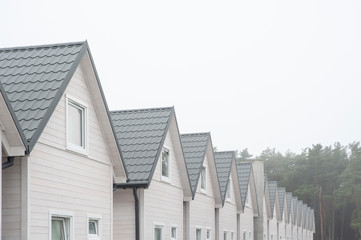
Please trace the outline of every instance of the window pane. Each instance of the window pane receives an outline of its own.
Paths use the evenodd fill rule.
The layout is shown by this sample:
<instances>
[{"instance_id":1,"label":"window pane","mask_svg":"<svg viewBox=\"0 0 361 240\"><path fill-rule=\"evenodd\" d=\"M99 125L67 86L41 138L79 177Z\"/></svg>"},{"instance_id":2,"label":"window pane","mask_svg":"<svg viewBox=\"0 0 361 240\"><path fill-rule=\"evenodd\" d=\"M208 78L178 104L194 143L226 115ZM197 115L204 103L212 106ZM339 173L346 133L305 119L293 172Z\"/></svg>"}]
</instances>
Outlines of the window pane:
<instances>
[{"instance_id":1,"label":"window pane","mask_svg":"<svg viewBox=\"0 0 361 240\"><path fill-rule=\"evenodd\" d=\"M64 221L59 219L60 220L52 220L52 240L65 240L64 223Z\"/></svg>"},{"instance_id":2,"label":"window pane","mask_svg":"<svg viewBox=\"0 0 361 240\"><path fill-rule=\"evenodd\" d=\"M210 230L207 230L207 239L210 239Z\"/></svg>"},{"instance_id":3,"label":"window pane","mask_svg":"<svg viewBox=\"0 0 361 240\"><path fill-rule=\"evenodd\" d=\"M204 167L202 167L201 176L201 189L206 189L206 168Z\"/></svg>"},{"instance_id":4,"label":"window pane","mask_svg":"<svg viewBox=\"0 0 361 240\"><path fill-rule=\"evenodd\" d=\"M69 139L68 139L70 143L83 147L84 146L83 131L83 126L84 122L83 115L83 111L82 109L77 107L72 104L69 104L68 113L68 129Z\"/></svg>"},{"instance_id":5,"label":"window pane","mask_svg":"<svg viewBox=\"0 0 361 240\"><path fill-rule=\"evenodd\" d=\"M201 229L196 229L196 240L201 240Z\"/></svg>"},{"instance_id":6,"label":"window pane","mask_svg":"<svg viewBox=\"0 0 361 240\"><path fill-rule=\"evenodd\" d=\"M154 237L155 240L162 240L161 236L162 234L162 229L160 228L155 228L154 231L155 234Z\"/></svg>"},{"instance_id":7,"label":"window pane","mask_svg":"<svg viewBox=\"0 0 361 240\"><path fill-rule=\"evenodd\" d=\"M162 151L162 176L169 177L168 169L169 153L168 151Z\"/></svg>"},{"instance_id":8,"label":"window pane","mask_svg":"<svg viewBox=\"0 0 361 240\"><path fill-rule=\"evenodd\" d=\"M227 193L227 198L230 198L230 183L231 185L230 180L228 180L227 188L227 192L226 195Z\"/></svg>"},{"instance_id":9,"label":"window pane","mask_svg":"<svg viewBox=\"0 0 361 240\"><path fill-rule=\"evenodd\" d=\"M227 240L227 232L224 232L224 240Z\"/></svg>"},{"instance_id":10,"label":"window pane","mask_svg":"<svg viewBox=\"0 0 361 240\"><path fill-rule=\"evenodd\" d=\"M176 229L177 228L173 227L171 229L171 237L172 239L176 239Z\"/></svg>"},{"instance_id":11,"label":"window pane","mask_svg":"<svg viewBox=\"0 0 361 240\"><path fill-rule=\"evenodd\" d=\"M97 234L97 222L95 221L89 221L89 234Z\"/></svg>"}]
</instances>

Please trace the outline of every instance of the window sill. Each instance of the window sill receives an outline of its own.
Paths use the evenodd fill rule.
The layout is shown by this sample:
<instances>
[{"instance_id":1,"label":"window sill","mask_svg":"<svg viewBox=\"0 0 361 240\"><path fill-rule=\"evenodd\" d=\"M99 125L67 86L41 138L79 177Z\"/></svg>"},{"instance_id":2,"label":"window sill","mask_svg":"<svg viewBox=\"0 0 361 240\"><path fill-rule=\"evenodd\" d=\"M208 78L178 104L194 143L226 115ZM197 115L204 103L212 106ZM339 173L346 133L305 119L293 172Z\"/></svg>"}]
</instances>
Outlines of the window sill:
<instances>
[{"instance_id":1,"label":"window sill","mask_svg":"<svg viewBox=\"0 0 361 240\"><path fill-rule=\"evenodd\" d=\"M66 147L66 149L72 152L87 156L88 156L88 151L85 149L75 145L69 144L67 144Z\"/></svg>"},{"instance_id":2,"label":"window sill","mask_svg":"<svg viewBox=\"0 0 361 240\"><path fill-rule=\"evenodd\" d=\"M171 179L169 177L161 176L161 181L165 182L170 184L171 183Z\"/></svg>"}]
</instances>

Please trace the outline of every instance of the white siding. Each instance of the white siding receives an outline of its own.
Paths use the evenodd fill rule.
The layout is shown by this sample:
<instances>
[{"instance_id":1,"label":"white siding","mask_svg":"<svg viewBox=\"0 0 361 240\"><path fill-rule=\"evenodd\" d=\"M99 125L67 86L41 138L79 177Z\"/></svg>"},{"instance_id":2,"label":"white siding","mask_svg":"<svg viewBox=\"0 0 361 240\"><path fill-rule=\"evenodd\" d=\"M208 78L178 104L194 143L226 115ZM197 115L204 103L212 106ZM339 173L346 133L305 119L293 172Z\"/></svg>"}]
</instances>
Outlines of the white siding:
<instances>
[{"instance_id":1,"label":"white siding","mask_svg":"<svg viewBox=\"0 0 361 240\"><path fill-rule=\"evenodd\" d=\"M269 220L269 239L271 239L272 237L270 236L273 236L273 239L274 240L278 239L277 238L277 218L275 208L276 210L276 203L275 203L273 215L273 218ZM277 198L276 199L277 201Z\"/></svg>"},{"instance_id":2,"label":"white siding","mask_svg":"<svg viewBox=\"0 0 361 240\"><path fill-rule=\"evenodd\" d=\"M66 108L65 94L61 99L31 154L29 158L29 179L30 183L29 196L29 239L48 240L50 227L50 211L62 211L74 214L74 239L87 239L87 215L101 215L102 239L111 239L112 213L112 202L113 198L112 183L112 168L107 146L94 107L91 95L87 87L82 70L78 67L65 92L87 104L88 118L88 156L75 153L66 149Z\"/></svg>"},{"instance_id":3,"label":"white siding","mask_svg":"<svg viewBox=\"0 0 361 240\"><path fill-rule=\"evenodd\" d=\"M206 185L207 191L206 193L201 192L200 188L200 182L199 180L198 185L194 200L190 201L190 239L193 240L195 239L196 229L201 227L202 231L202 239L206 239L206 232L207 228L211 230L211 239L215 239L215 201L212 180L211 182L211 178L217 176L211 176L207 156L204 161L204 165L207 169ZM220 232L222 231L220 228Z\"/></svg>"},{"instance_id":4,"label":"white siding","mask_svg":"<svg viewBox=\"0 0 361 240\"><path fill-rule=\"evenodd\" d=\"M177 239L183 239L183 190L181 180L180 178L179 165L178 161L182 159L175 154L174 145L172 141L176 136L172 136L168 130L168 132L163 146L168 149L170 154L170 182L161 181L161 161L159 158L157 164L150 187L144 191L144 233L143 240L150 239L154 236L153 229L155 225L162 225L163 227L164 239L170 239L170 230L171 226L177 227ZM171 123L175 125L175 122Z\"/></svg>"},{"instance_id":5,"label":"white siding","mask_svg":"<svg viewBox=\"0 0 361 240\"><path fill-rule=\"evenodd\" d=\"M284 239L286 238L285 234L285 230L286 224L285 226L285 221L284 210L282 214L281 212L282 216L282 221L279 222L279 235L280 239ZM287 207L286 204L286 199L285 201L285 206L283 207Z\"/></svg>"},{"instance_id":6,"label":"white siding","mask_svg":"<svg viewBox=\"0 0 361 240\"><path fill-rule=\"evenodd\" d=\"M245 231L246 232L247 240L249 240L249 232L253 233L251 234L252 240L254 237L254 210L252 204L252 195L250 189L250 185L248 185L248 189L249 199L248 199L249 204L248 206L246 205L244 209L244 212L240 214L240 239L244 240L243 239L243 235Z\"/></svg>"},{"instance_id":7,"label":"white siding","mask_svg":"<svg viewBox=\"0 0 361 240\"><path fill-rule=\"evenodd\" d=\"M13 166L2 171L2 239L12 239L17 240L21 238L21 175L21 162L20 158L15 158L14 164Z\"/></svg>"},{"instance_id":8,"label":"white siding","mask_svg":"<svg viewBox=\"0 0 361 240\"><path fill-rule=\"evenodd\" d=\"M113 234L113 239L131 240L135 240L135 206L133 193L133 189L117 189L114 193L114 200L113 207L114 211L113 224L114 222L113 229L114 227ZM139 197L139 192L138 195Z\"/></svg>"}]
</instances>

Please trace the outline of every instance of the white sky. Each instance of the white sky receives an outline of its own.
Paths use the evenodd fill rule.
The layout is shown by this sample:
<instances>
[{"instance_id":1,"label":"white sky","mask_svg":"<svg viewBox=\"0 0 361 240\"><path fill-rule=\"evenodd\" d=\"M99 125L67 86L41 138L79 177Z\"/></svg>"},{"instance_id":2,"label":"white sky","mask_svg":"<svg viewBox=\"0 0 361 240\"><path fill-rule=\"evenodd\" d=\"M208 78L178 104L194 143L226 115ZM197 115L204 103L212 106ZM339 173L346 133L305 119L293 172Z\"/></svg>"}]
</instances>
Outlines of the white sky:
<instances>
[{"instance_id":1,"label":"white sky","mask_svg":"<svg viewBox=\"0 0 361 240\"><path fill-rule=\"evenodd\" d=\"M288 149L295 152L316 143L328 145L338 141L344 144L361 139L361 0L323 1L311 0L301 1L279 0L198 1L194 0L168 1L88 1L63 0L59 1L22 1L0 0L0 47L31 45L88 40L110 110L175 106L177 118L181 133L211 131L214 146L221 150L239 150L247 147L252 154L257 155L268 146L284 152Z\"/></svg>"}]
</instances>

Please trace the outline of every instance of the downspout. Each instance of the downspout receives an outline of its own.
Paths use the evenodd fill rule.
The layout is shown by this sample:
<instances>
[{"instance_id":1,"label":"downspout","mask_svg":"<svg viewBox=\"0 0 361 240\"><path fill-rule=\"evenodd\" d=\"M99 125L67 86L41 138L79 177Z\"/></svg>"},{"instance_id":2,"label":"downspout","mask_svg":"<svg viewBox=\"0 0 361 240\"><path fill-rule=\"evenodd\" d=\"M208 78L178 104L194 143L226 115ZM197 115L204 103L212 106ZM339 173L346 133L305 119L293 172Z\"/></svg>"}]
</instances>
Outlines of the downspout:
<instances>
[{"instance_id":1,"label":"downspout","mask_svg":"<svg viewBox=\"0 0 361 240\"><path fill-rule=\"evenodd\" d=\"M140 235L139 232L139 200L137 191L137 187L133 187L133 194L135 202L135 232L136 236L135 240L139 240L140 239L139 236Z\"/></svg>"},{"instance_id":2,"label":"downspout","mask_svg":"<svg viewBox=\"0 0 361 240\"><path fill-rule=\"evenodd\" d=\"M135 204L135 240L140 240L140 226L139 221L140 223L139 210L139 202L138 191L137 193L138 188L144 188L144 189L148 188L148 183L146 182L132 183L126 182L128 183L115 183L113 186L113 191L114 191L119 188L123 189L127 189L131 188L133 189L133 193Z\"/></svg>"},{"instance_id":3,"label":"downspout","mask_svg":"<svg viewBox=\"0 0 361 240\"><path fill-rule=\"evenodd\" d=\"M7 157L7 162L3 163L2 164L2 170L3 170L10 167L14 165L14 157Z\"/></svg>"}]
</instances>

